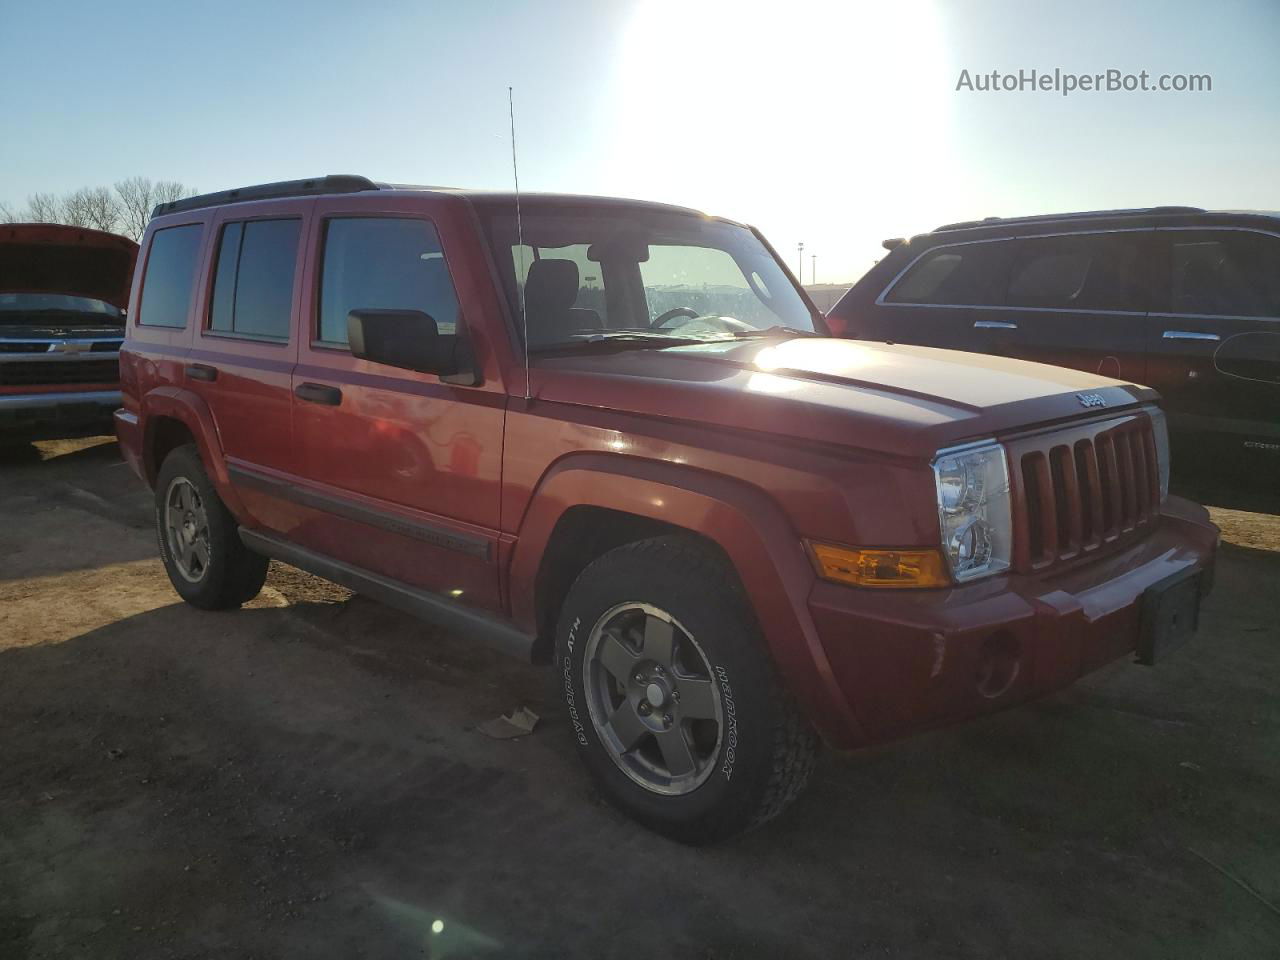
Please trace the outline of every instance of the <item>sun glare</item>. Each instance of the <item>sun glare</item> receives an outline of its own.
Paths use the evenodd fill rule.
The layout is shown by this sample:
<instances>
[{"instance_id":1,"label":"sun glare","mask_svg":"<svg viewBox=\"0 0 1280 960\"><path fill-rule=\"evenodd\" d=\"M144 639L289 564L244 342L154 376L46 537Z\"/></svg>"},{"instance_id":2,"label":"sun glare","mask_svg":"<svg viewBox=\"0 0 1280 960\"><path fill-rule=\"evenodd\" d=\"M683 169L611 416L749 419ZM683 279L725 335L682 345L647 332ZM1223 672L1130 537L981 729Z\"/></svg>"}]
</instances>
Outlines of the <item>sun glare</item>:
<instances>
[{"instance_id":1,"label":"sun glare","mask_svg":"<svg viewBox=\"0 0 1280 960\"><path fill-rule=\"evenodd\" d=\"M715 0L647 0L637 7L628 25L617 69L618 105L612 139L611 187L620 194L680 202L761 225L785 255L801 239L814 251L845 244L858 223L885 217L906 223L932 204L927 169L934 169L948 139L946 63L938 18L931 0L871 3L806 0L785 5ZM829 236L800 235L818 225Z\"/></svg>"}]
</instances>

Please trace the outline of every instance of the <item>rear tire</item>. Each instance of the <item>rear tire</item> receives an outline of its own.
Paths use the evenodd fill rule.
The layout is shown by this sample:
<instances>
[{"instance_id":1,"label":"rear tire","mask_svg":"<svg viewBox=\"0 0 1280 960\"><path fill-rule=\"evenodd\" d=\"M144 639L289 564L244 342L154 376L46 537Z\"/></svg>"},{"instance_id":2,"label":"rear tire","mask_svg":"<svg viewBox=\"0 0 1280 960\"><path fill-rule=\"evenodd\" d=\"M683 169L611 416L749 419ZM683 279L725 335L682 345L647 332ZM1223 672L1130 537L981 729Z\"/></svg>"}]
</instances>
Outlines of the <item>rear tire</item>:
<instances>
[{"instance_id":1,"label":"rear tire","mask_svg":"<svg viewBox=\"0 0 1280 960\"><path fill-rule=\"evenodd\" d=\"M568 706L572 731L584 762L609 801L654 831L689 844L712 843L754 828L776 816L802 791L812 770L818 741L793 700L779 684L748 600L726 559L691 537L666 536L617 547L588 566L571 587L562 610L556 638L555 680Z\"/></svg>"},{"instance_id":2,"label":"rear tire","mask_svg":"<svg viewBox=\"0 0 1280 960\"><path fill-rule=\"evenodd\" d=\"M236 608L258 595L265 580L269 559L247 549L239 538L238 524L219 497L205 470L195 445L184 445L169 452L160 469L155 486L155 516L160 555L170 580L178 594L189 604L207 610Z\"/></svg>"}]
</instances>

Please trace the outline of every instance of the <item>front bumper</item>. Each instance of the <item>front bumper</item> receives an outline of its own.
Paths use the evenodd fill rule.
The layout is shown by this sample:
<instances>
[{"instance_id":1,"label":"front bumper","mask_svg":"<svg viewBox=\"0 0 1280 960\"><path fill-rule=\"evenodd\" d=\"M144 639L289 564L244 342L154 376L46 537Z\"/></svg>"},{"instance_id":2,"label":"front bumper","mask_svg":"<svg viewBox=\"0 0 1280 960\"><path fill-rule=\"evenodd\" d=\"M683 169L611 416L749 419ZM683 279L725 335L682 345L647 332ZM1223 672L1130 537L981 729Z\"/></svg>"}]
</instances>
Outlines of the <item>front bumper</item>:
<instances>
[{"instance_id":1,"label":"front bumper","mask_svg":"<svg viewBox=\"0 0 1280 960\"><path fill-rule=\"evenodd\" d=\"M120 389L106 390L43 392L16 394L0 394L0 436L6 438L49 439L111 432L113 411L121 405Z\"/></svg>"},{"instance_id":2,"label":"front bumper","mask_svg":"<svg viewBox=\"0 0 1280 960\"><path fill-rule=\"evenodd\" d=\"M1060 573L1043 576L1003 576L952 589L912 592L849 588L819 580L814 587L808 604L836 681L862 730L852 731L840 747L865 746L996 710L1064 688L1085 674L1134 651L1139 639L1142 596L1147 587L1190 569L1205 570L1204 589L1210 584L1218 532L1203 508L1179 498L1169 498L1158 526L1144 539L1112 555Z\"/></svg>"}]
</instances>

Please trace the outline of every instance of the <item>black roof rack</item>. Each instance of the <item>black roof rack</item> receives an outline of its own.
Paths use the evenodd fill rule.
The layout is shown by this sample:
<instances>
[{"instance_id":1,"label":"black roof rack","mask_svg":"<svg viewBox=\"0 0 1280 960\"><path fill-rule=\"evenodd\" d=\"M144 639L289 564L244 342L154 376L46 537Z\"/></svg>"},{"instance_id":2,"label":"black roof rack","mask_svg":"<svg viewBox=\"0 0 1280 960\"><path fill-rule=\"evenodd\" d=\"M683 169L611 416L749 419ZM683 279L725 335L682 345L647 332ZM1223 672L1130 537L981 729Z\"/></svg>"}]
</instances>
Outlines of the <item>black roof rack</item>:
<instances>
[{"instance_id":1,"label":"black roof rack","mask_svg":"<svg viewBox=\"0 0 1280 960\"><path fill-rule=\"evenodd\" d=\"M152 213L153 217L171 213L252 200L260 200L326 194L359 192L379 189L377 184L365 177L356 175L328 175L321 178L277 182L255 185L185 198L156 205Z\"/></svg>"},{"instance_id":2,"label":"black roof rack","mask_svg":"<svg viewBox=\"0 0 1280 960\"><path fill-rule=\"evenodd\" d=\"M945 224L936 228L934 232L964 229L986 226L1084 219L1167 214L1193 214L1205 212L1203 208L1187 206L1158 206L1146 208L1134 208L1092 211L1085 211L1006 218L993 216L982 219Z\"/></svg>"}]
</instances>

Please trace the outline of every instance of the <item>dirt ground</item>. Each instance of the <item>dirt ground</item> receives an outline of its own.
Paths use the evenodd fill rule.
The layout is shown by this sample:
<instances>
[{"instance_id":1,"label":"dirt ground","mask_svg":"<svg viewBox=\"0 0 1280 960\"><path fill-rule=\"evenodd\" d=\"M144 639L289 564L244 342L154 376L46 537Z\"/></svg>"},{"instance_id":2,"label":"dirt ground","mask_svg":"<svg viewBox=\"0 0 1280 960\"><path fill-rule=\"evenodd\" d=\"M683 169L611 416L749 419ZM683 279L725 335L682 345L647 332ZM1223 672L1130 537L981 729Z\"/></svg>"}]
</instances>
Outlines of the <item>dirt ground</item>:
<instances>
[{"instance_id":1,"label":"dirt ground","mask_svg":"<svg viewBox=\"0 0 1280 960\"><path fill-rule=\"evenodd\" d=\"M762 831L715 849L686 849L645 832L599 801L577 762L549 685L539 673L286 567L274 566L264 594L244 611L205 614L178 603L156 558L148 495L103 439L23 447L0 454L0 957L185 958L529 957L642 958L1010 957L1235 958L1280 956L1280 523L1280 505L1264 491L1242 501L1200 486L1225 532L1217 583L1195 642L1155 670L1121 662L1047 701L851 758L824 754L810 790L788 814ZM495 742L474 727L522 704L545 717L531 737Z\"/></svg>"}]
</instances>

